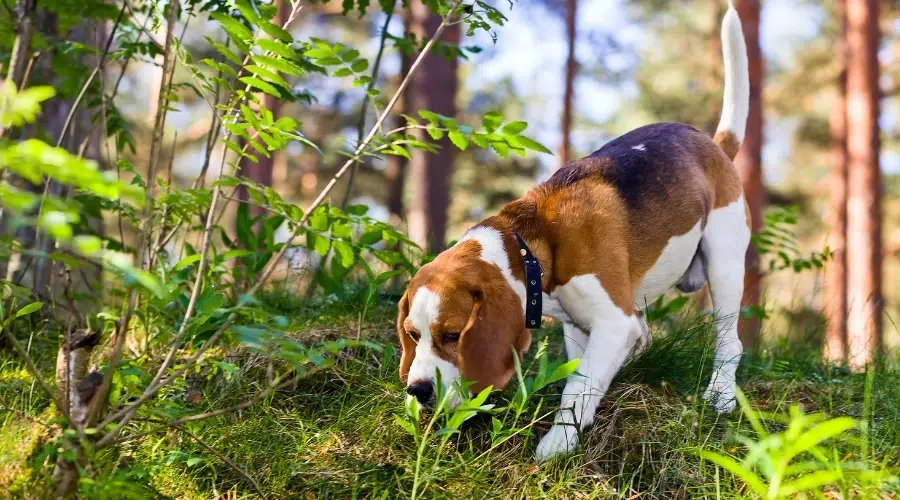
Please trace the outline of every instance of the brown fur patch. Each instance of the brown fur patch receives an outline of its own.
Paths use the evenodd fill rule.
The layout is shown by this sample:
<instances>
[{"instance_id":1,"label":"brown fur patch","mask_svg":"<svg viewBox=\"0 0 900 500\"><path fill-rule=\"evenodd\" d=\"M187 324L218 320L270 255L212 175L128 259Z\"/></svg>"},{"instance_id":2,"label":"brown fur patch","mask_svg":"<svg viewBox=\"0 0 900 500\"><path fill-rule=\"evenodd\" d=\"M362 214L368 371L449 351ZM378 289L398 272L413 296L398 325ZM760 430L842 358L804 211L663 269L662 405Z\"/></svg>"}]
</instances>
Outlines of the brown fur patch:
<instances>
[{"instance_id":1,"label":"brown fur patch","mask_svg":"<svg viewBox=\"0 0 900 500\"><path fill-rule=\"evenodd\" d=\"M716 132L712 140L725 152L729 159L733 160L736 156L739 150L741 144L737 137L730 131Z\"/></svg>"}]
</instances>

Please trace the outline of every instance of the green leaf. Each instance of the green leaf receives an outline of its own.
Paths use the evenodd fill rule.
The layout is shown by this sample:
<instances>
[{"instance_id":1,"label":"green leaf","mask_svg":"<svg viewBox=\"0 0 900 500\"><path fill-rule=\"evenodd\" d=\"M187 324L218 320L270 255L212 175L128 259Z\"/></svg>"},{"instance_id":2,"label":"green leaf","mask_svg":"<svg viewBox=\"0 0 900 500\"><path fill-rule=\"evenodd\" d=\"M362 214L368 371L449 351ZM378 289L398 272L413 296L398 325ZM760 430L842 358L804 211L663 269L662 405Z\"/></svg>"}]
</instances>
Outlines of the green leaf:
<instances>
[{"instance_id":1,"label":"green leaf","mask_svg":"<svg viewBox=\"0 0 900 500\"><path fill-rule=\"evenodd\" d=\"M194 254L186 257L182 259L174 266L173 271L179 271L197 262L201 259L201 254Z\"/></svg>"},{"instance_id":2,"label":"green leaf","mask_svg":"<svg viewBox=\"0 0 900 500\"><path fill-rule=\"evenodd\" d=\"M218 22L234 41L239 41L245 44L250 41L253 37L251 33L243 24L231 17L217 12L210 14L210 18Z\"/></svg>"},{"instance_id":3,"label":"green leaf","mask_svg":"<svg viewBox=\"0 0 900 500\"><path fill-rule=\"evenodd\" d=\"M565 363L557 367L554 370L545 381L545 385L547 385L566 378L575 373L580 363L580 359L576 358Z\"/></svg>"},{"instance_id":4,"label":"green leaf","mask_svg":"<svg viewBox=\"0 0 900 500\"><path fill-rule=\"evenodd\" d=\"M281 97L280 93L277 88L270 84L263 81L258 78L249 76L241 77L240 81L246 84L256 88L274 97L280 98Z\"/></svg>"},{"instance_id":5,"label":"green leaf","mask_svg":"<svg viewBox=\"0 0 900 500\"><path fill-rule=\"evenodd\" d=\"M321 47L317 47L304 52L304 56L308 58L316 60L334 57L334 54L330 47L325 48ZM338 58L338 64L340 61Z\"/></svg>"},{"instance_id":6,"label":"green leaf","mask_svg":"<svg viewBox=\"0 0 900 500\"><path fill-rule=\"evenodd\" d=\"M351 68L354 72L359 73L363 72L367 70L369 66L368 60L364 59L359 59L352 63Z\"/></svg>"},{"instance_id":7,"label":"green leaf","mask_svg":"<svg viewBox=\"0 0 900 500\"><path fill-rule=\"evenodd\" d=\"M327 256L331 246L330 240L312 231L307 231L307 246L321 256Z\"/></svg>"},{"instance_id":8,"label":"green leaf","mask_svg":"<svg viewBox=\"0 0 900 500\"><path fill-rule=\"evenodd\" d=\"M503 120L503 115L500 113L495 111L485 114L482 120L482 124L485 129L489 132L493 132L501 125Z\"/></svg>"},{"instance_id":9,"label":"green leaf","mask_svg":"<svg viewBox=\"0 0 900 500\"><path fill-rule=\"evenodd\" d=\"M289 88L289 86L282 77L275 72L257 65L248 65L245 69L263 79L264 81L279 85L285 88ZM276 88L275 92L277 92Z\"/></svg>"},{"instance_id":10,"label":"green leaf","mask_svg":"<svg viewBox=\"0 0 900 500\"><path fill-rule=\"evenodd\" d=\"M98 237L90 235L78 235L73 238L73 245L81 255L92 256L98 253L102 248L102 240Z\"/></svg>"},{"instance_id":11,"label":"green leaf","mask_svg":"<svg viewBox=\"0 0 900 500\"><path fill-rule=\"evenodd\" d=\"M526 122L522 121L514 121L509 123L508 123L502 127L501 132L502 134L511 135L517 135L524 131L528 126Z\"/></svg>"},{"instance_id":12,"label":"green leaf","mask_svg":"<svg viewBox=\"0 0 900 500\"><path fill-rule=\"evenodd\" d=\"M263 55L253 55L251 59L260 66L273 69L289 75L299 75L303 72L302 68L287 60Z\"/></svg>"},{"instance_id":13,"label":"green leaf","mask_svg":"<svg viewBox=\"0 0 900 500\"><path fill-rule=\"evenodd\" d=\"M394 419L397 424L405 431L409 434L413 436L417 435L416 429L412 423L404 419L398 415L394 415Z\"/></svg>"},{"instance_id":14,"label":"green leaf","mask_svg":"<svg viewBox=\"0 0 900 500\"><path fill-rule=\"evenodd\" d=\"M261 22L259 26L264 32L273 37L284 42L291 42L293 39L292 35L287 31L280 27L270 22L266 21L267 22Z\"/></svg>"},{"instance_id":15,"label":"green leaf","mask_svg":"<svg viewBox=\"0 0 900 500\"><path fill-rule=\"evenodd\" d=\"M287 45L277 40L265 38L259 38L256 43L259 47L264 50L280 56L288 60L296 58L296 53L294 49Z\"/></svg>"},{"instance_id":16,"label":"green leaf","mask_svg":"<svg viewBox=\"0 0 900 500\"><path fill-rule=\"evenodd\" d=\"M350 268L354 264L356 257L353 249L351 245L343 241L338 240L333 242L336 253L340 258L341 265L346 268Z\"/></svg>"},{"instance_id":17,"label":"green leaf","mask_svg":"<svg viewBox=\"0 0 900 500\"><path fill-rule=\"evenodd\" d=\"M17 310L13 315L11 319L15 319L32 314L43 306L43 302L33 302Z\"/></svg>"},{"instance_id":18,"label":"green leaf","mask_svg":"<svg viewBox=\"0 0 900 500\"><path fill-rule=\"evenodd\" d=\"M822 487L838 482L844 475L842 471L838 470L822 470L805 475L791 482L782 484L778 491L779 496L785 497L789 497L801 492L814 491L821 491Z\"/></svg>"},{"instance_id":19,"label":"green leaf","mask_svg":"<svg viewBox=\"0 0 900 500\"><path fill-rule=\"evenodd\" d=\"M765 495L768 490L763 480L757 475L751 471L745 468L739 463L730 457L706 450L699 450L698 455L702 458L707 460L725 469L742 480L753 490L760 495Z\"/></svg>"},{"instance_id":20,"label":"green leaf","mask_svg":"<svg viewBox=\"0 0 900 500\"><path fill-rule=\"evenodd\" d=\"M342 77L351 76L353 73L351 69L342 67L337 69L332 72L332 76L337 77Z\"/></svg>"},{"instance_id":21,"label":"green leaf","mask_svg":"<svg viewBox=\"0 0 900 500\"><path fill-rule=\"evenodd\" d=\"M468 144L468 140L465 135L457 130L452 130L447 134L452 143L458 148L463 151L467 150Z\"/></svg>"}]
</instances>

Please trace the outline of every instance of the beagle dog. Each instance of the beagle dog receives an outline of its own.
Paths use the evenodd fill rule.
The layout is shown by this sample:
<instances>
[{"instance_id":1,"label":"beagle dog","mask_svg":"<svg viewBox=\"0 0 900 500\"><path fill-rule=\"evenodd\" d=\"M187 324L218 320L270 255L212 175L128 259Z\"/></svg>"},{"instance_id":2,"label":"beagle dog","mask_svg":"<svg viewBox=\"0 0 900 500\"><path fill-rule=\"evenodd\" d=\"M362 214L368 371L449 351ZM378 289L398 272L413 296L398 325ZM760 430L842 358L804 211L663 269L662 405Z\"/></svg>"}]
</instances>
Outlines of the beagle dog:
<instances>
[{"instance_id":1,"label":"beagle dog","mask_svg":"<svg viewBox=\"0 0 900 500\"><path fill-rule=\"evenodd\" d=\"M735 371L742 352L736 324L742 298L745 253L750 240L749 212L733 160L744 136L749 104L748 64L740 20L731 3L721 26L725 72L724 105L717 131L712 139L689 125L668 122L644 126L615 139L590 156L566 164L549 179L467 232L459 242L416 272L400 302L397 328L402 348L400 376L410 394L424 404L434 404L436 375L449 390L459 378L472 382L470 389L503 388L514 374L514 356L529 350L532 328L539 328L541 314L558 318L562 322L568 359L581 358L578 370L567 381L553 426L538 444L537 457L541 461L573 450L578 443L578 429L591 425L597 406L614 376L640 339L648 340L649 331L641 313L644 307L674 286L692 292L708 282L717 318L717 341L714 374L704 396L722 413L734 408Z\"/></svg>"}]
</instances>

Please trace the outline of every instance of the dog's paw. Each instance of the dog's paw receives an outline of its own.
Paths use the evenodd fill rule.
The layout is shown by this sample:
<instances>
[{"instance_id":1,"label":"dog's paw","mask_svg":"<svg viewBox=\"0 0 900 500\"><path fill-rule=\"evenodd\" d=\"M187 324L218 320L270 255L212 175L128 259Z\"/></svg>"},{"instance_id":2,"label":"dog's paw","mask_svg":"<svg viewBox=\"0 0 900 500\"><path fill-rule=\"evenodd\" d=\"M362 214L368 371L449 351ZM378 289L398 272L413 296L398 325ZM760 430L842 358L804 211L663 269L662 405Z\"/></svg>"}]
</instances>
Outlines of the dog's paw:
<instances>
[{"instance_id":1,"label":"dog's paw","mask_svg":"<svg viewBox=\"0 0 900 500\"><path fill-rule=\"evenodd\" d=\"M577 428L571 425L557 424L552 426L546 435L541 440L536 451L536 458L538 462L544 462L553 458L570 453L576 449L578 442L578 435Z\"/></svg>"},{"instance_id":2,"label":"dog's paw","mask_svg":"<svg viewBox=\"0 0 900 500\"><path fill-rule=\"evenodd\" d=\"M736 405L735 393L734 388L734 384L718 384L713 381L708 387L703 395L703 399L711 403L720 414L729 413L735 409Z\"/></svg>"}]
</instances>

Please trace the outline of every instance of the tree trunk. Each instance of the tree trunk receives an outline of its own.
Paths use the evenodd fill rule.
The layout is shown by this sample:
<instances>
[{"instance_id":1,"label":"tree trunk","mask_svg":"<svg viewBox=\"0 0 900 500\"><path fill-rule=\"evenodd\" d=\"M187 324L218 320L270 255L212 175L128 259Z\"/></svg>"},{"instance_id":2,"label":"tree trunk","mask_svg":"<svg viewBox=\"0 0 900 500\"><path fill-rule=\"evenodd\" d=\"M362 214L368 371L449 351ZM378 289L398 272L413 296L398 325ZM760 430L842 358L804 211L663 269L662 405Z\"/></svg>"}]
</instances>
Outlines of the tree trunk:
<instances>
[{"instance_id":1,"label":"tree trunk","mask_svg":"<svg viewBox=\"0 0 900 500\"><path fill-rule=\"evenodd\" d=\"M388 187L386 204L392 219L392 223L399 225L405 217L405 207L404 196L405 180L408 164L406 157L395 155L388 155L386 159L385 177ZM410 98L410 93L406 92L403 97L395 106L392 115L395 121L395 126L399 126L403 121L402 115L411 109ZM401 69L397 80L399 85L408 73L412 58L406 54L401 54Z\"/></svg>"},{"instance_id":2,"label":"tree trunk","mask_svg":"<svg viewBox=\"0 0 900 500\"><path fill-rule=\"evenodd\" d=\"M836 62L838 73L836 84L837 90L830 117L830 130L832 154L832 163L829 184L829 243L833 256L831 261L826 264L824 290L824 314L826 323L824 352L826 360L840 364L845 363L847 359L847 256L846 258L848 157L847 146L847 89L846 0L837 0L835 13L840 29L835 45Z\"/></svg>"},{"instance_id":3,"label":"tree trunk","mask_svg":"<svg viewBox=\"0 0 900 500\"><path fill-rule=\"evenodd\" d=\"M758 0L736 0L735 6L741 20L748 53L750 93L748 122L744 141L734 162L742 181L745 196L749 206L752 221L751 228L753 234L757 234L762 227L763 215L763 207L765 203L762 172L763 120L762 96L764 69L759 37L760 5ZM745 276L742 306L747 307L759 306L761 297L761 281L760 258L752 244L748 249L745 260ZM741 320L740 330L744 348L749 351L753 349L758 339L760 328L760 319Z\"/></svg>"},{"instance_id":4,"label":"tree trunk","mask_svg":"<svg viewBox=\"0 0 900 500\"><path fill-rule=\"evenodd\" d=\"M439 141L440 150L438 154L431 154L418 150L412 152L411 168L414 191L413 205L409 215L410 237L427 251L436 253L444 250L455 148L447 137ZM444 56L439 49L423 58L420 69L413 75L408 88L409 96L409 114L416 117L418 110L425 109L446 116L456 116L455 98L457 89L457 61L455 53ZM441 17L428 11L422 2L410 2L410 30L420 41L432 37L441 22ZM446 27L441 42L458 45L460 35L459 24ZM429 140L422 130L416 130L419 140Z\"/></svg>"},{"instance_id":5,"label":"tree trunk","mask_svg":"<svg viewBox=\"0 0 900 500\"><path fill-rule=\"evenodd\" d=\"M848 341L848 360L851 366L859 368L871 361L874 354L880 351L882 338L882 316L883 306L881 290L882 249L881 232L881 178L879 162L880 145L879 128L879 67L877 54L880 42L878 0L847 0L847 120L848 178L847 233Z\"/></svg>"},{"instance_id":6,"label":"tree trunk","mask_svg":"<svg viewBox=\"0 0 900 500\"><path fill-rule=\"evenodd\" d=\"M571 160L571 130L573 118L574 86L577 70L577 62L575 57L576 39L577 0L566 0L566 31L568 47L565 75L565 85L561 128L562 134L559 161L560 166Z\"/></svg>"},{"instance_id":7,"label":"tree trunk","mask_svg":"<svg viewBox=\"0 0 900 500\"><path fill-rule=\"evenodd\" d=\"M13 45L8 69L7 78L11 78L18 88L22 89L31 50L31 45L34 32L34 18L37 0L19 0L13 10L15 16L14 27L16 34Z\"/></svg>"}]
</instances>

